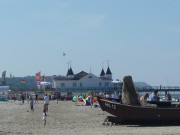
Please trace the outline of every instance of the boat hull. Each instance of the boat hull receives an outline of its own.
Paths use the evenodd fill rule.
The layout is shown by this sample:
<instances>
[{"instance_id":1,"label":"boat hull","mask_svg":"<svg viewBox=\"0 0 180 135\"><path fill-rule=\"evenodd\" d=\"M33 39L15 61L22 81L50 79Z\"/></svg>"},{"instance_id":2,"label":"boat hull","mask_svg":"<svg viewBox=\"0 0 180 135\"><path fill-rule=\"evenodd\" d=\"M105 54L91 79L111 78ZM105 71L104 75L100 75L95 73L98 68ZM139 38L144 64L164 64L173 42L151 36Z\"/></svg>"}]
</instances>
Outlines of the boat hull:
<instances>
[{"instance_id":1,"label":"boat hull","mask_svg":"<svg viewBox=\"0 0 180 135\"><path fill-rule=\"evenodd\" d=\"M105 99L98 97L98 101L102 110L107 112L123 120L171 120L180 121L180 108L173 108L171 107L167 108L153 107L139 106L135 106L123 104L117 102L113 102L107 99Z\"/></svg>"}]
</instances>

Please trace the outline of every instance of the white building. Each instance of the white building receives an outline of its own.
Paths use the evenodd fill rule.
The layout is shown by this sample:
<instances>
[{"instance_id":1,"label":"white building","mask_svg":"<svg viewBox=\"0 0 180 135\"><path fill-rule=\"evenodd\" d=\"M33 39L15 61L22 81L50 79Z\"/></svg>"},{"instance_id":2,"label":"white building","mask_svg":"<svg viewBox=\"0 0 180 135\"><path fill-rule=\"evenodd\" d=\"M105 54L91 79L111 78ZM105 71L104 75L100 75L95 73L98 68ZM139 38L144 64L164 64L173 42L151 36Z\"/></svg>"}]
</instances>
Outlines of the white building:
<instances>
[{"instance_id":1,"label":"white building","mask_svg":"<svg viewBox=\"0 0 180 135\"><path fill-rule=\"evenodd\" d=\"M77 74L74 74L72 69L70 66L70 70L69 68L66 76L56 76L54 77L54 81L53 83L54 87L57 91L64 90L107 90L111 89L113 85L112 80L112 75L111 71L109 67L108 68L106 73L105 73L103 68L100 75L100 77L98 77L91 73L87 73L83 71Z\"/></svg>"},{"instance_id":2,"label":"white building","mask_svg":"<svg viewBox=\"0 0 180 135\"><path fill-rule=\"evenodd\" d=\"M0 95L3 94L3 95L8 94L9 94L10 90L9 91L9 86L0 86Z\"/></svg>"}]
</instances>

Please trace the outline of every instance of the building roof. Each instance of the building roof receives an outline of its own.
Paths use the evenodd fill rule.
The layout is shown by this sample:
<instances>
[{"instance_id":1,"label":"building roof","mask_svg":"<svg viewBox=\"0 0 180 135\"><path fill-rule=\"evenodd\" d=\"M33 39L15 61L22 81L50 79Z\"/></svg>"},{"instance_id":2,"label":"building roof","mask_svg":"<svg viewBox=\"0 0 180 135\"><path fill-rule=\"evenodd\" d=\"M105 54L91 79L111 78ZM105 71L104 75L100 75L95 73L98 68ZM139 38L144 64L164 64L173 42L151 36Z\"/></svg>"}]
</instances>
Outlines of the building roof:
<instances>
[{"instance_id":1,"label":"building roof","mask_svg":"<svg viewBox=\"0 0 180 135\"><path fill-rule=\"evenodd\" d=\"M54 77L54 80L79 80L88 74L86 72L82 71L79 73L78 74L75 74L74 78L67 78L67 76L56 76ZM68 72L70 69L69 69ZM74 75L74 74L71 74ZM73 73L73 72L72 73ZM70 74L69 74L70 75Z\"/></svg>"},{"instance_id":2,"label":"building roof","mask_svg":"<svg viewBox=\"0 0 180 135\"><path fill-rule=\"evenodd\" d=\"M54 80L70 80L66 77L68 76L64 76L58 75L60 76L54 76Z\"/></svg>"},{"instance_id":3,"label":"building roof","mask_svg":"<svg viewBox=\"0 0 180 135\"><path fill-rule=\"evenodd\" d=\"M70 80L79 80L88 74L89 73L87 73L83 71L80 72L76 74L75 75L74 74L72 70L72 69L71 67L68 71L67 75L65 76L54 76L54 80L65 80L63 81ZM104 76L105 74L104 69L102 69L101 74L99 78L103 80L113 80L111 79L110 79ZM109 68L109 66L106 73L107 74L112 74ZM75 76L73 77L75 78L70 78L66 77L69 75L73 75Z\"/></svg>"},{"instance_id":4,"label":"building roof","mask_svg":"<svg viewBox=\"0 0 180 135\"><path fill-rule=\"evenodd\" d=\"M82 78L88 74L89 73L87 73L83 71L81 71L81 72L75 75L75 79L78 80Z\"/></svg>"},{"instance_id":5,"label":"building roof","mask_svg":"<svg viewBox=\"0 0 180 135\"><path fill-rule=\"evenodd\" d=\"M109 66L106 72L106 74L112 74L110 69Z\"/></svg>"},{"instance_id":6,"label":"building roof","mask_svg":"<svg viewBox=\"0 0 180 135\"><path fill-rule=\"evenodd\" d=\"M100 76L104 76L105 74L103 67L100 75Z\"/></svg>"},{"instance_id":7,"label":"building roof","mask_svg":"<svg viewBox=\"0 0 180 135\"><path fill-rule=\"evenodd\" d=\"M69 74L69 68L66 75L67 77Z\"/></svg>"},{"instance_id":8,"label":"building roof","mask_svg":"<svg viewBox=\"0 0 180 135\"><path fill-rule=\"evenodd\" d=\"M74 75L72 68L70 67L69 71L69 75Z\"/></svg>"},{"instance_id":9,"label":"building roof","mask_svg":"<svg viewBox=\"0 0 180 135\"><path fill-rule=\"evenodd\" d=\"M68 69L66 76L73 75L74 75L72 68L70 66L70 69Z\"/></svg>"}]
</instances>

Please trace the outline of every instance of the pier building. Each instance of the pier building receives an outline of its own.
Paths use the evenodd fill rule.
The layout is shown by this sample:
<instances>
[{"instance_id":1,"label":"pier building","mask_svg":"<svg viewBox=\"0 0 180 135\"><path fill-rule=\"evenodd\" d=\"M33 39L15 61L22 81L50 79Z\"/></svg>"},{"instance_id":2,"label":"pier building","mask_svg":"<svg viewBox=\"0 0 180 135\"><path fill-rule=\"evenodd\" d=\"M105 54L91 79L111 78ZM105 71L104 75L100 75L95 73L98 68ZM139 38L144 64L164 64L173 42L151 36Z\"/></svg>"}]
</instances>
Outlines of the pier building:
<instances>
[{"instance_id":1,"label":"pier building","mask_svg":"<svg viewBox=\"0 0 180 135\"><path fill-rule=\"evenodd\" d=\"M56 91L67 90L107 90L111 89L113 85L112 80L112 73L109 67L109 65L105 74L105 72L103 68L102 69L100 75L101 76L97 76L91 73L89 73L82 71L76 74L75 75L71 67L68 70L66 76L54 76L53 85L56 90Z\"/></svg>"}]
</instances>

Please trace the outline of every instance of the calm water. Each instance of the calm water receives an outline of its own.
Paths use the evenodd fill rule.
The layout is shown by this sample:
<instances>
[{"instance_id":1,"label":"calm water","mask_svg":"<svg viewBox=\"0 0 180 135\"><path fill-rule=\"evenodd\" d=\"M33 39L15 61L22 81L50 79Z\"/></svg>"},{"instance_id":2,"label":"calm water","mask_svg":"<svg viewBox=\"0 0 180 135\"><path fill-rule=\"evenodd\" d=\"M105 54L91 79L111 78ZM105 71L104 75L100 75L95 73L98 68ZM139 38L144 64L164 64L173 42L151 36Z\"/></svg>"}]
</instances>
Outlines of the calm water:
<instances>
[{"instance_id":1,"label":"calm water","mask_svg":"<svg viewBox=\"0 0 180 135\"><path fill-rule=\"evenodd\" d=\"M169 92L170 96L171 94L172 100L173 101L178 101L176 100L180 99L180 92L176 91L172 92L174 91ZM165 91L161 91L163 92L158 92L159 95L161 100L163 100L165 96ZM145 94L146 92L139 92L139 93L141 96ZM151 92L147 92L150 96Z\"/></svg>"}]
</instances>

